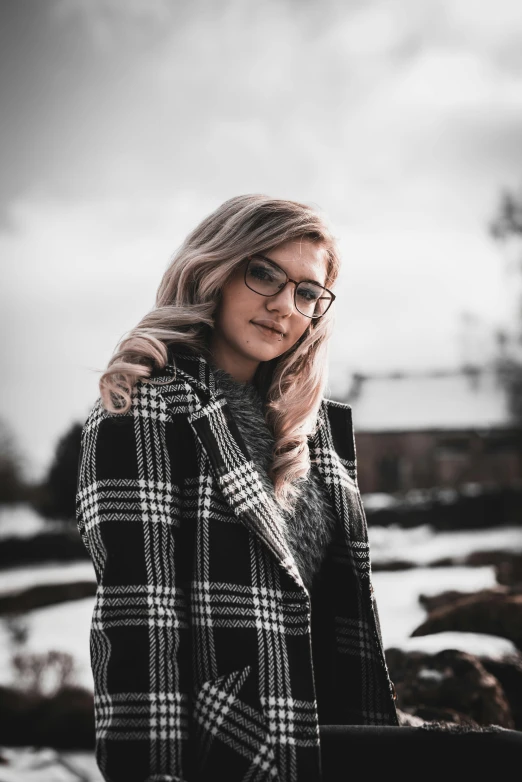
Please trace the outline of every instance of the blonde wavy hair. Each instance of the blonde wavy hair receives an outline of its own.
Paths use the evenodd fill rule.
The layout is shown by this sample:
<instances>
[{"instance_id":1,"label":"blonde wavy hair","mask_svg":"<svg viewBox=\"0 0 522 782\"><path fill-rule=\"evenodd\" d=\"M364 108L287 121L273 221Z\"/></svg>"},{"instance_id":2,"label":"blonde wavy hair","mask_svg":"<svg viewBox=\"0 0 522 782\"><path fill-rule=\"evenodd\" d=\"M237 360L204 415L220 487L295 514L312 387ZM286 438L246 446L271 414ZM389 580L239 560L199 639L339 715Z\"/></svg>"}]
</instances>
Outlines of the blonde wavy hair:
<instances>
[{"instance_id":1,"label":"blonde wavy hair","mask_svg":"<svg viewBox=\"0 0 522 782\"><path fill-rule=\"evenodd\" d=\"M191 232L172 258L159 287L155 307L119 344L100 380L100 392L105 409L114 413L125 413L130 409L132 390L138 380L146 381L155 369L162 369L168 361L168 346L180 344L202 354L211 361L209 342L222 289L233 272L248 255L268 252L284 242L294 240L307 240L324 247L327 264L326 287L332 287L339 273L340 257L336 241L326 220L317 210L303 203L253 194L230 198L208 216ZM322 318L311 321L303 336L282 355L270 361L260 363L254 382L266 393L265 418L275 440L270 474L278 503L284 509L289 511L298 493L297 484L307 476L310 466L307 438L316 430L318 412L327 379L327 345L333 326L332 306Z\"/></svg>"}]
</instances>

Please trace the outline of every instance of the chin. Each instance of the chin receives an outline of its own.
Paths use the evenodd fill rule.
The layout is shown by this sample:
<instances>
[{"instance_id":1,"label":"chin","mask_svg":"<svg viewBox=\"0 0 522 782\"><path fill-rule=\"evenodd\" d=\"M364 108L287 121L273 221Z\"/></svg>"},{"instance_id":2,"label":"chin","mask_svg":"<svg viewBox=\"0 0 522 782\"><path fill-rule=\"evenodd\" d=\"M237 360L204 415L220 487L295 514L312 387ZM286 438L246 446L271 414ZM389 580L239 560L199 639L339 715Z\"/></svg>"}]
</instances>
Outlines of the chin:
<instances>
[{"instance_id":1,"label":"chin","mask_svg":"<svg viewBox=\"0 0 522 782\"><path fill-rule=\"evenodd\" d=\"M279 356L283 352L275 346L272 347L267 345L268 346L261 346L258 350L252 349L244 351L244 354L249 358L256 361L261 362L265 362L270 361Z\"/></svg>"},{"instance_id":2,"label":"chin","mask_svg":"<svg viewBox=\"0 0 522 782\"><path fill-rule=\"evenodd\" d=\"M276 351L277 350L271 349L273 350L260 350L250 354L253 359L262 363L272 360L281 354Z\"/></svg>"}]
</instances>

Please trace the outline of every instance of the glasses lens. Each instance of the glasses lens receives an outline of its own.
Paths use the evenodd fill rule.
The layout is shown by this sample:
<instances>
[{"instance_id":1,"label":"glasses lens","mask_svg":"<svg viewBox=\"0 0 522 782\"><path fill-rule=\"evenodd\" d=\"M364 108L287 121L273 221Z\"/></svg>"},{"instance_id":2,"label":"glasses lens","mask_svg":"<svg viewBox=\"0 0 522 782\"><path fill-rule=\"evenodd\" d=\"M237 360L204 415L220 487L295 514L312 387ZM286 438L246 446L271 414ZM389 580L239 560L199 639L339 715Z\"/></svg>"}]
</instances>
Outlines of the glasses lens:
<instances>
[{"instance_id":1,"label":"glasses lens","mask_svg":"<svg viewBox=\"0 0 522 782\"><path fill-rule=\"evenodd\" d=\"M301 313L310 317L319 317L324 314L330 305L332 298L330 294L322 287L311 282L300 282L296 289L296 302L297 308Z\"/></svg>"},{"instance_id":2,"label":"glasses lens","mask_svg":"<svg viewBox=\"0 0 522 782\"><path fill-rule=\"evenodd\" d=\"M271 296L276 294L285 286L287 279L284 271L262 258L254 255L248 262L245 279L247 286L253 291L265 296ZM296 286L295 293L295 300L298 311L310 318L319 317L327 311L332 301L332 296L326 289L315 283L303 281Z\"/></svg>"},{"instance_id":3,"label":"glasses lens","mask_svg":"<svg viewBox=\"0 0 522 782\"><path fill-rule=\"evenodd\" d=\"M284 273L271 264L262 259L257 257L252 257L249 262L246 274L246 283L252 290L263 295L273 295L284 286L286 279Z\"/></svg>"}]
</instances>

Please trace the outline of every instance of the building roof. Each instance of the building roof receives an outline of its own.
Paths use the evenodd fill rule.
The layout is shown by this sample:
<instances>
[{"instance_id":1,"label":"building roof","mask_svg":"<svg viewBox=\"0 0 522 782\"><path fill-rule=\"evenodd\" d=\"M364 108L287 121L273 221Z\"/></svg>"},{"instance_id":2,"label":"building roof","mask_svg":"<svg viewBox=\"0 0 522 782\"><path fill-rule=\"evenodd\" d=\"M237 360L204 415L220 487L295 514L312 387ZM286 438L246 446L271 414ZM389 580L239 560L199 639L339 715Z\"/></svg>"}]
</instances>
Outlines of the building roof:
<instances>
[{"instance_id":1,"label":"building roof","mask_svg":"<svg viewBox=\"0 0 522 782\"><path fill-rule=\"evenodd\" d=\"M354 375L346 401L352 405L355 431L407 431L497 428L510 428L513 424L509 414L508 395L495 370L488 368L469 368L458 370L447 370L419 373L398 373L378 375Z\"/></svg>"}]
</instances>

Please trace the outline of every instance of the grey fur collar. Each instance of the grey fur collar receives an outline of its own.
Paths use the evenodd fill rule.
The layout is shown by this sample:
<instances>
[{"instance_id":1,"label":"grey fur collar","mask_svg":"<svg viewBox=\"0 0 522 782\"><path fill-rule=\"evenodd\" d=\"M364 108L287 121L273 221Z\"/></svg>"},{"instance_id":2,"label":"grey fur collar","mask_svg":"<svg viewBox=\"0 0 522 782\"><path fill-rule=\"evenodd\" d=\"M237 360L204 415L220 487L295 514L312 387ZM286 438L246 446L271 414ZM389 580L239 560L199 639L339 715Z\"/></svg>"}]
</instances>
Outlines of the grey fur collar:
<instances>
[{"instance_id":1,"label":"grey fur collar","mask_svg":"<svg viewBox=\"0 0 522 782\"><path fill-rule=\"evenodd\" d=\"M293 555L305 586L310 590L315 576L319 569L327 548L332 540L338 521L331 504L327 490L313 464L307 479L300 484L300 493L292 512L285 512L278 506L281 515L285 523L285 531L288 545ZM265 420L263 399L254 385L237 381L222 369L213 367L213 372L218 386L226 396L229 407L250 454L259 471L264 489L276 504L273 484L268 475L275 440Z\"/></svg>"}]
</instances>

